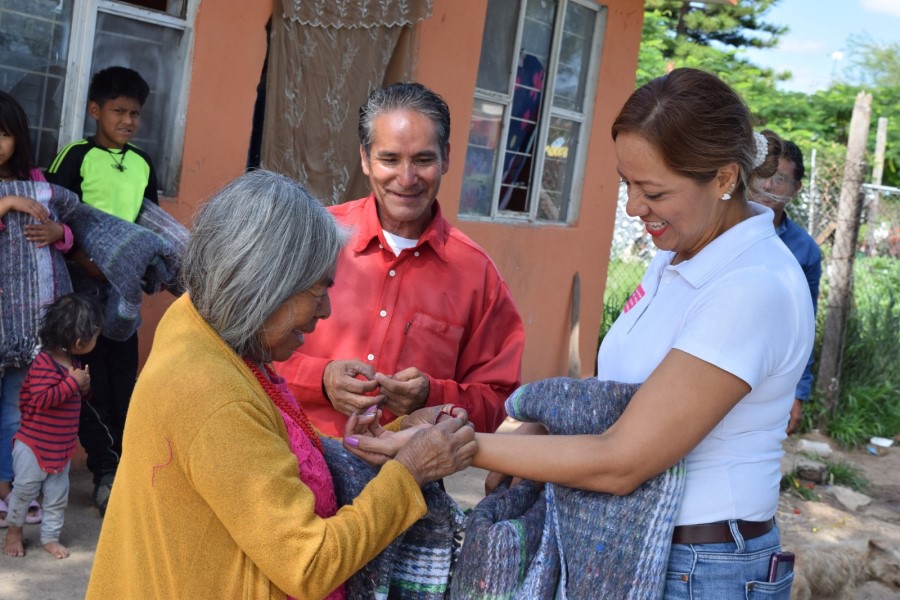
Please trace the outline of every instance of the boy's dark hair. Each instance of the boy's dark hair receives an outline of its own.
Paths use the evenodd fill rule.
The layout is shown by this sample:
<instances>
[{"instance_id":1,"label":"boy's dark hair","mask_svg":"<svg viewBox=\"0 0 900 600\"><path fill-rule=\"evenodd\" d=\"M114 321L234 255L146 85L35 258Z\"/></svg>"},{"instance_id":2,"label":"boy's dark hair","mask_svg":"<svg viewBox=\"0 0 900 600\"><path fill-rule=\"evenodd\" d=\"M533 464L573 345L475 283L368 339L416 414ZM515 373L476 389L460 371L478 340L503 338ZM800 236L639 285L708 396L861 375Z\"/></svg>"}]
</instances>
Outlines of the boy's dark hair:
<instances>
[{"instance_id":1,"label":"boy's dark hair","mask_svg":"<svg viewBox=\"0 0 900 600\"><path fill-rule=\"evenodd\" d=\"M15 150L7 163L16 179L21 180L30 180L30 170L34 167L32 143L26 114L14 97L6 92L0 91L0 129L13 137L15 141Z\"/></svg>"},{"instance_id":2,"label":"boy's dark hair","mask_svg":"<svg viewBox=\"0 0 900 600\"><path fill-rule=\"evenodd\" d=\"M98 72L92 77L88 92L88 100L101 106L108 101L120 97L131 98L137 100L139 104L143 106L149 94L149 86L139 73L129 68L118 66L112 66Z\"/></svg>"},{"instance_id":3,"label":"boy's dark hair","mask_svg":"<svg viewBox=\"0 0 900 600\"><path fill-rule=\"evenodd\" d=\"M805 170L802 152L796 144L790 141L784 141L783 149L781 157L791 161L793 165L794 178L797 182L802 181L805 174Z\"/></svg>"},{"instance_id":4,"label":"boy's dark hair","mask_svg":"<svg viewBox=\"0 0 900 600\"><path fill-rule=\"evenodd\" d=\"M81 294L74 293L62 296L51 304L45 307L41 324L38 334L42 345L46 349L69 349L79 340L85 341L89 340L102 328L104 320L102 306L91 297Z\"/></svg>"}]
</instances>

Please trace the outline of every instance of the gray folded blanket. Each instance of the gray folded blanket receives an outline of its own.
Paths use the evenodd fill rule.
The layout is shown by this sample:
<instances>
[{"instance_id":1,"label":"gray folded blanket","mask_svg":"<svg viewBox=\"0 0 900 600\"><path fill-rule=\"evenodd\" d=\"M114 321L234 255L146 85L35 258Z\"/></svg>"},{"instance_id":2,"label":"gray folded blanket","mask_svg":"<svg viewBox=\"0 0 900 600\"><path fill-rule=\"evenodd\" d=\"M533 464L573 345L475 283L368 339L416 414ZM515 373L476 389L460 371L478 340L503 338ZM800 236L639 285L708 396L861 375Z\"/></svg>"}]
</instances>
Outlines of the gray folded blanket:
<instances>
[{"instance_id":1,"label":"gray folded blanket","mask_svg":"<svg viewBox=\"0 0 900 600\"><path fill-rule=\"evenodd\" d=\"M680 463L625 496L583 491L551 484L545 485L543 491L532 481L509 489L505 484L480 502L468 516L462 547L457 551L460 512L455 502L434 483L422 489L430 512L347 582L347 597L356 599L415 598L464 600L481 599L637 599L661 597L676 512L684 484L684 469ZM584 434L604 432L622 413L639 385L584 379L557 378L523 385L506 402L506 411L517 420L543 422L552 434ZM350 504L377 471L345 450L339 440L323 438L325 457L334 480L339 505Z\"/></svg>"},{"instance_id":2,"label":"gray folded blanket","mask_svg":"<svg viewBox=\"0 0 900 600\"><path fill-rule=\"evenodd\" d=\"M101 300L105 303L103 336L123 342L134 334L140 324L140 311L142 292L153 293L168 288L179 294L178 275L182 253L188 239L189 231L175 219L155 204L145 199L136 223L131 223L82 203L74 193L62 187L43 182L17 181L9 183L0 183L0 195L14 194L37 199L42 197L56 219L68 225L76 242L95 263L108 280L108 287L91 280L79 269L70 269L71 282L76 291L102 291Z\"/></svg>"},{"instance_id":3,"label":"gray folded blanket","mask_svg":"<svg viewBox=\"0 0 900 600\"><path fill-rule=\"evenodd\" d=\"M479 503L469 520L460 557L453 574L451 598L511 598L532 599L551 598L589 599L600 598L659 598L663 595L665 572L677 508L684 485L684 466L679 463L625 496L583 491L547 483L543 497L527 490L514 500L518 504L494 519L481 517L517 490L500 490ZM551 434L586 434L603 432L618 419L639 386L591 379L556 378L523 385L506 401L507 414L521 421L537 421L546 425ZM545 505L544 523L534 523L534 505ZM540 525L541 541L535 550L533 539ZM510 561L511 547L520 551L515 561ZM498 556L507 563L496 564Z\"/></svg>"},{"instance_id":4,"label":"gray folded blanket","mask_svg":"<svg viewBox=\"0 0 900 600\"><path fill-rule=\"evenodd\" d=\"M123 341L132 336L140 325L140 310L143 292L152 293L171 288L178 294L177 287L181 256L188 239L189 231L157 205L145 199L136 222L131 223L82 203L74 194L59 197L54 206L61 220L71 227L76 242L93 261L108 280L109 285L105 286L89 278L79 268L70 268L73 286L77 292L98 290L105 303L105 322L102 334L110 339Z\"/></svg>"},{"instance_id":5,"label":"gray folded blanket","mask_svg":"<svg viewBox=\"0 0 900 600\"><path fill-rule=\"evenodd\" d=\"M38 249L36 244L25 239L24 226L37 222L30 214L10 210L3 218L5 228L0 233L0 290L0 374L6 367L25 367L33 360L37 349L37 334L40 324L42 307L64 294L71 292L72 287L62 254L51 246ZM72 194L67 190L47 184L17 181L13 182L0 182L0 197L15 195L29 197L37 201L50 211L54 219L59 219L51 200L59 195Z\"/></svg>"},{"instance_id":6,"label":"gray folded blanket","mask_svg":"<svg viewBox=\"0 0 900 600\"><path fill-rule=\"evenodd\" d=\"M347 598L357 600L378 599L398 599L443 600L447 594L451 569L459 546L459 538L465 518L455 501L434 482L422 488L428 511L427 515L418 521L346 582L345 586ZM340 440L322 437L326 460L334 482L338 506L350 505L370 480L377 474L377 470L344 449Z\"/></svg>"}]
</instances>

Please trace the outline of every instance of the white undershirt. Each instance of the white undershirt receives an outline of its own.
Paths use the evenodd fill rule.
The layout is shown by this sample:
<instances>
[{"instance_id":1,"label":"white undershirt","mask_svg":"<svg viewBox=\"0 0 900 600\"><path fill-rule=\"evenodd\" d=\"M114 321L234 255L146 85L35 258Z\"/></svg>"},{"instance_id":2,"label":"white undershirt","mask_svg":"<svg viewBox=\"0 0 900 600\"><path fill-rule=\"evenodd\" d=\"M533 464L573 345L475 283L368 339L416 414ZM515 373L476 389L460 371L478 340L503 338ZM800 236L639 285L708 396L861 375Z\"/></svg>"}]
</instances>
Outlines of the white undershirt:
<instances>
[{"instance_id":1,"label":"white undershirt","mask_svg":"<svg viewBox=\"0 0 900 600\"><path fill-rule=\"evenodd\" d=\"M414 239L404 238L391 233L386 230L382 229L383 234L388 244L397 257L403 251L401 250L412 248L416 246L418 242L418 239Z\"/></svg>"}]
</instances>

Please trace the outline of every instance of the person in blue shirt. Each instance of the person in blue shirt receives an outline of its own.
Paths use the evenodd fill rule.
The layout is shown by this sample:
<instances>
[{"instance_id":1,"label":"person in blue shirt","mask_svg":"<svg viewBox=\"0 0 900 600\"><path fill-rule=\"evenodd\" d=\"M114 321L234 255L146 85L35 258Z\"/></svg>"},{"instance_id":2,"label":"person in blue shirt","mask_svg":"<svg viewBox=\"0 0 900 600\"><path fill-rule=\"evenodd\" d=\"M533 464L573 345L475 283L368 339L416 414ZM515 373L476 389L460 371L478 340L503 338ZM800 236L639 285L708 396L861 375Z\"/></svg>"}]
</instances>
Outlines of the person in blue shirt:
<instances>
[{"instance_id":1,"label":"person in blue shirt","mask_svg":"<svg viewBox=\"0 0 900 600\"><path fill-rule=\"evenodd\" d=\"M797 259L806 277L809 286L814 309L817 307L821 274L821 253L817 243L806 230L791 220L785 212L786 205L799 194L805 172L802 153L795 143L785 140L777 172L763 183L762 188L764 193L753 199L774 211L774 225L778 236ZM802 417L803 403L809 399L813 381L812 367L813 356L812 353L796 389L795 398L787 431L790 435L798 429Z\"/></svg>"}]
</instances>

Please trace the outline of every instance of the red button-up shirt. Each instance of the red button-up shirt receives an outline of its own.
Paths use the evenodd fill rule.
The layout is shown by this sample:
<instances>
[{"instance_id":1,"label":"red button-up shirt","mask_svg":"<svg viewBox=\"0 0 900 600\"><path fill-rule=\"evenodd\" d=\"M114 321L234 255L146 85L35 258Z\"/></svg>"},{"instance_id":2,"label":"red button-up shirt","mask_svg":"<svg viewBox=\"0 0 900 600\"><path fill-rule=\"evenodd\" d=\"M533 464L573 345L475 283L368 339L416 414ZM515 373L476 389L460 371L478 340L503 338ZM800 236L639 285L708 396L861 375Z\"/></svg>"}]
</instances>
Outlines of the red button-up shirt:
<instances>
[{"instance_id":1,"label":"red button-up shirt","mask_svg":"<svg viewBox=\"0 0 900 600\"><path fill-rule=\"evenodd\" d=\"M318 429L327 435L341 436L347 417L336 411L322 391L324 369L329 361L356 359L373 365L376 371L390 375L414 366L429 377L430 390L427 405L457 404L466 408L477 431L492 431L505 419L504 400L520 384L521 360L524 344L524 327L506 284L485 251L443 218L437 202L433 219L414 246L396 256L384 239L373 194L366 198L328 208L340 223L351 226L355 233L339 259L335 284L330 292L332 316L322 321L289 360L276 366ZM395 417L385 410L384 423Z\"/></svg>"}]
</instances>

